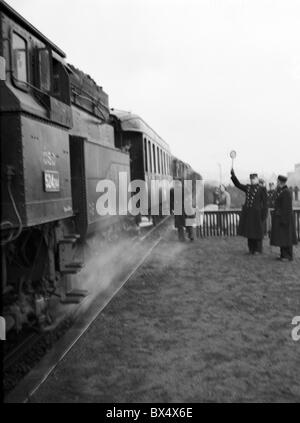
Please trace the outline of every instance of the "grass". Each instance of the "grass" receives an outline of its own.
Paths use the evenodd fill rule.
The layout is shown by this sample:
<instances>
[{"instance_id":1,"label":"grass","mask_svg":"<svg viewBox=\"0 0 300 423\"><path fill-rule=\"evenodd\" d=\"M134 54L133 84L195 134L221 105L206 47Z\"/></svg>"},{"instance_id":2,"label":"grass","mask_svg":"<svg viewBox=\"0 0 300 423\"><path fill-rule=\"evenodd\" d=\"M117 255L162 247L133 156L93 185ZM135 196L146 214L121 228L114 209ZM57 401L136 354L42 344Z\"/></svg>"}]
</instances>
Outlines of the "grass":
<instances>
[{"instance_id":1,"label":"grass","mask_svg":"<svg viewBox=\"0 0 300 423\"><path fill-rule=\"evenodd\" d=\"M288 402L300 401L300 342L293 341L291 335L293 317L300 314L300 255L299 246L295 251L296 260L292 263L275 262L276 251L266 247L263 256L246 256L246 240L240 238L224 239L202 239L192 243L179 244L173 232L161 242L147 262L122 289L78 343L70 352L34 397L35 402L223 402Z\"/></svg>"}]
</instances>

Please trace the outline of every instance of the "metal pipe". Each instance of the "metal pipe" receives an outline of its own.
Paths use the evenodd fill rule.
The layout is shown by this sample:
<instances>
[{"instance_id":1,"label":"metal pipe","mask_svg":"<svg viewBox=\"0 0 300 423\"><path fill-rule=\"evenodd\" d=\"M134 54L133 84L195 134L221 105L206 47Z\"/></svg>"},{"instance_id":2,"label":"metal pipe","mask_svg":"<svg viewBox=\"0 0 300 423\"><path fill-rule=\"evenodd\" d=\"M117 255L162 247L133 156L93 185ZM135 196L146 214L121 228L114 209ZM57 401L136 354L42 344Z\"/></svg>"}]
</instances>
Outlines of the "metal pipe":
<instances>
[{"instance_id":1,"label":"metal pipe","mask_svg":"<svg viewBox=\"0 0 300 423\"><path fill-rule=\"evenodd\" d=\"M6 289L7 283L7 272L6 259L6 255L5 248L3 247L1 248L2 266L2 283L1 281L2 289L2 293L4 293Z\"/></svg>"}]
</instances>

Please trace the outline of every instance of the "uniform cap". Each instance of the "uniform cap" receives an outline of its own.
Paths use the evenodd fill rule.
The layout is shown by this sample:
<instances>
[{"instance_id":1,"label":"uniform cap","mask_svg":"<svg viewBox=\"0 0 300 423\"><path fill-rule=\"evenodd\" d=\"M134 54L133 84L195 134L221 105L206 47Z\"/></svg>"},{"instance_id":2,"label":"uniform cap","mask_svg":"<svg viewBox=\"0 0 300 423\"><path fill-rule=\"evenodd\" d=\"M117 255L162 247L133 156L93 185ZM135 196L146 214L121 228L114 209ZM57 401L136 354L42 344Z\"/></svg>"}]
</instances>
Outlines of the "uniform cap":
<instances>
[{"instance_id":1,"label":"uniform cap","mask_svg":"<svg viewBox=\"0 0 300 423\"><path fill-rule=\"evenodd\" d=\"M286 183L288 178L286 176L280 175L279 174L278 179L279 181L285 183Z\"/></svg>"},{"instance_id":2,"label":"uniform cap","mask_svg":"<svg viewBox=\"0 0 300 423\"><path fill-rule=\"evenodd\" d=\"M253 179L258 177L258 174L256 173L252 173L254 174L250 174L250 179Z\"/></svg>"}]
</instances>

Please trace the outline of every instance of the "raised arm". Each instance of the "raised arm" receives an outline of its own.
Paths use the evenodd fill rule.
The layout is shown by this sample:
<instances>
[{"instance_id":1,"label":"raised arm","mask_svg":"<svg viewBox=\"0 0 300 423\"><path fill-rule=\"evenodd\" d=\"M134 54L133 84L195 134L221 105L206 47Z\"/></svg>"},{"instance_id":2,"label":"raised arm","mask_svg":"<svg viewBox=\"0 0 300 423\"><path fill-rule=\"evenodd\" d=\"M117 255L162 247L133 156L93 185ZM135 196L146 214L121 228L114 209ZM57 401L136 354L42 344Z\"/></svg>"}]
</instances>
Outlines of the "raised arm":
<instances>
[{"instance_id":1,"label":"raised arm","mask_svg":"<svg viewBox=\"0 0 300 423\"><path fill-rule=\"evenodd\" d=\"M244 192L248 191L247 190L247 186L243 184L241 184L237 178L233 169L231 171L231 179L234 184L236 187Z\"/></svg>"}]
</instances>

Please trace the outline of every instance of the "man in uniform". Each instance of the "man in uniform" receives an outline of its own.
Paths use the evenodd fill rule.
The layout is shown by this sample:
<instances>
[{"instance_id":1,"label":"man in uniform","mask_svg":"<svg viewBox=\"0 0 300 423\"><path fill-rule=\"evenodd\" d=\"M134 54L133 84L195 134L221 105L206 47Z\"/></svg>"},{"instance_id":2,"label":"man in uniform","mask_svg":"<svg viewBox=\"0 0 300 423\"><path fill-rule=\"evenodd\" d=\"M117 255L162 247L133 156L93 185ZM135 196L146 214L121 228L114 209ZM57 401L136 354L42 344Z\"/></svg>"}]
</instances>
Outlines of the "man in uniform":
<instances>
[{"instance_id":1,"label":"man in uniform","mask_svg":"<svg viewBox=\"0 0 300 423\"><path fill-rule=\"evenodd\" d=\"M282 261L293 261L293 245L297 245L297 240L294 217L292 206L292 197L289 189L286 184L288 178L279 174L277 182L277 188L275 200L275 207L272 216L271 245L280 247L280 256L278 259Z\"/></svg>"},{"instance_id":2,"label":"man in uniform","mask_svg":"<svg viewBox=\"0 0 300 423\"><path fill-rule=\"evenodd\" d=\"M259 186L265 190L265 194L267 201L267 207L268 205L268 195L267 191L266 184L265 180L263 178L259 178ZM268 216L266 216L266 220L265 218L263 225L264 225L264 235L267 235L268 230L267 225L267 220Z\"/></svg>"},{"instance_id":3,"label":"man in uniform","mask_svg":"<svg viewBox=\"0 0 300 423\"><path fill-rule=\"evenodd\" d=\"M275 200L276 192L275 185L272 181L270 184L269 182L269 189L267 193L267 204L268 208L267 223L267 233L270 239L271 233L271 210L269 209L274 209Z\"/></svg>"},{"instance_id":4,"label":"man in uniform","mask_svg":"<svg viewBox=\"0 0 300 423\"><path fill-rule=\"evenodd\" d=\"M240 183L235 174L233 168L231 171L231 178L235 186L246 194L246 198L245 203L242 209L238 230L238 235L246 237L248 240L249 253L253 255L257 253L262 253L262 248L264 233L264 225L267 215L267 202L266 189L260 186L257 174L250 174L250 184L245 185Z\"/></svg>"}]
</instances>

